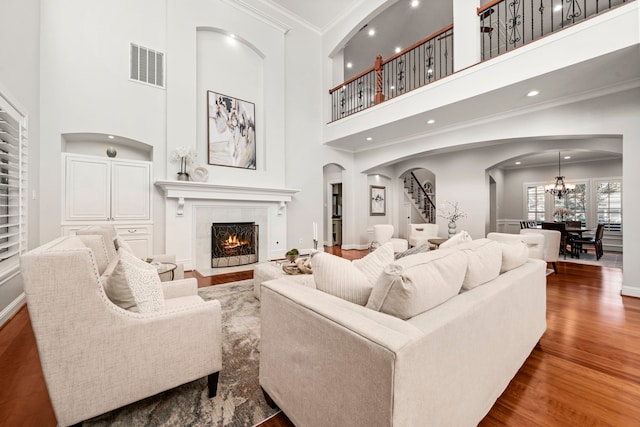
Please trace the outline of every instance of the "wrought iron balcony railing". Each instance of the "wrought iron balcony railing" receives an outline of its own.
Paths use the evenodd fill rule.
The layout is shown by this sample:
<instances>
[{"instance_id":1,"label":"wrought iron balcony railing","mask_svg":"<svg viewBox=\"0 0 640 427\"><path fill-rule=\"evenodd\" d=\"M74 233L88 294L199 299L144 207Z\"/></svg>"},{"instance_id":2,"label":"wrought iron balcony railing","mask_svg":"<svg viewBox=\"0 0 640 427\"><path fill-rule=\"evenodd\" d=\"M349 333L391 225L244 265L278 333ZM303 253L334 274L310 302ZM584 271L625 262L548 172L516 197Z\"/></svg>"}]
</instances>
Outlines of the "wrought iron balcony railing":
<instances>
[{"instance_id":1,"label":"wrought iron balcony railing","mask_svg":"<svg viewBox=\"0 0 640 427\"><path fill-rule=\"evenodd\" d=\"M379 55L374 66L329 91L332 104L332 122L420 87L453 73L453 26L450 25L433 34L385 60Z\"/></svg>"},{"instance_id":2,"label":"wrought iron balcony railing","mask_svg":"<svg viewBox=\"0 0 640 427\"><path fill-rule=\"evenodd\" d=\"M447 76L453 73L453 25L449 25L384 61L380 55L376 58L375 65L329 91L332 108L331 121L335 121L353 114ZM595 15L634 0L493 0L477 9L481 39L481 60L486 60L536 40L550 33L558 31Z\"/></svg>"},{"instance_id":3,"label":"wrought iron balcony railing","mask_svg":"<svg viewBox=\"0 0 640 427\"><path fill-rule=\"evenodd\" d=\"M480 30L482 34L482 59L485 60L528 43L550 33L558 31L585 19L589 17L623 4L627 0L495 0L476 9L480 19Z\"/></svg>"}]
</instances>

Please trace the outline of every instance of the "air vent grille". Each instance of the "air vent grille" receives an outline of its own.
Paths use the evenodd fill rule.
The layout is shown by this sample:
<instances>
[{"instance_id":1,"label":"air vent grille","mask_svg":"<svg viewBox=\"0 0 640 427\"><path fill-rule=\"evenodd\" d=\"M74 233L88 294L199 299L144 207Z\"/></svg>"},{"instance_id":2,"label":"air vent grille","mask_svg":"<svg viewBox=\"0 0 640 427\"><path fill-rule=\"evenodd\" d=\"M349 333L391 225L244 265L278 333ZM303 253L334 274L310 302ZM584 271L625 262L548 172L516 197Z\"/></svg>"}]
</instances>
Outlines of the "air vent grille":
<instances>
[{"instance_id":1,"label":"air vent grille","mask_svg":"<svg viewBox=\"0 0 640 427\"><path fill-rule=\"evenodd\" d=\"M131 43L130 66L130 79L160 87L164 87L164 54L148 48L132 43Z\"/></svg>"}]
</instances>

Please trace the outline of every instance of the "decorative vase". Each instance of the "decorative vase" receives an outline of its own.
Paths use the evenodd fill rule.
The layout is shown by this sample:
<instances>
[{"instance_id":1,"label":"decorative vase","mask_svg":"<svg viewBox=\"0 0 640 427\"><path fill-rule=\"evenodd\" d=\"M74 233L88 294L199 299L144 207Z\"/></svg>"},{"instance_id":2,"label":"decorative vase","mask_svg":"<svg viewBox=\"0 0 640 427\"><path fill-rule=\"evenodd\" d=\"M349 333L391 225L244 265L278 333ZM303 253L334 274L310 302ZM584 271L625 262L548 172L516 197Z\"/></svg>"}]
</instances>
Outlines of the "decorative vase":
<instances>
[{"instance_id":1,"label":"decorative vase","mask_svg":"<svg viewBox=\"0 0 640 427\"><path fill-rule=\"evenodd\" d=\"M108 157L112 158L116 157L117 153L117 150L112 146L111 146L107 148L106 153Z\"/></svg>"},{"instance_id":2,"label":"decorative vase","mask_svg":"<svg viewBox=\"0 0 640 427\"><path fill-rule=\"evenodd\" d=\"M456 223L452 221L448 223L448 236L449 238L453 237L456 233Z\"/></svg>"}]
</instances>

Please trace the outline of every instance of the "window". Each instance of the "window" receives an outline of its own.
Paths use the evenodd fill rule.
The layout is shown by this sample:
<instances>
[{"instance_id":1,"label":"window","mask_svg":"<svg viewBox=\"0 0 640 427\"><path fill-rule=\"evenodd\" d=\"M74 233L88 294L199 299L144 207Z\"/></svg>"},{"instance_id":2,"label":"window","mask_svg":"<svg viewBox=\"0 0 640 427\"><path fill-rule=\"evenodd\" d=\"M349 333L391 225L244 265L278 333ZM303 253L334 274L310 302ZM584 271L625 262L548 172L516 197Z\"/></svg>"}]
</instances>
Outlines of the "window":
<instances>
[{"instance_id":1,"label":"window","mask_svg":"<svg viewBox=\"0 0 640 427\"><path fill-rule=\"evenodd\" d=\"M26 119L7 98L0 94L0 272L3 277L19 266L18 256L27 249L26 216L27 161L27 142Z\"/></svg>"},{"instance_id":2,"label":"window","mask_svg":"<svg viewBox=\"0 0 640 427\"><path fill-rule=\"evenodd\" d=\"M619 180L612 180L608 181L599 181L595 183L596 191L597 215L597 223L605 223L605 231L621 231L622 225L622 182Z\"/></svg>"},{"instance_id":3,"label":"window","mask_svg":"<svg viewBox=\"0 0 640 427\"><path fill-rule=\"evenodd\" d=\"M526 220L540 222L545 221L545 192L544 185L527 185L526 188L527 211Z\"/></svg>"},{"instance_id":4,"label":"window","mask_svg":"<svg viewBox=\"0 0 640 427\"><path fill-rule=\"evenodd\" d=\"M575 221L581 221L582 226L586 226L587 220L587 186L585 182L580 184L576 184L575 192L573 193L567 194L560 199L556 197L554 199L554 218L558 221L566 221L570 220ZM562 213L562 208L566 209L564 216Z\"/></svg>"}]
</instances>

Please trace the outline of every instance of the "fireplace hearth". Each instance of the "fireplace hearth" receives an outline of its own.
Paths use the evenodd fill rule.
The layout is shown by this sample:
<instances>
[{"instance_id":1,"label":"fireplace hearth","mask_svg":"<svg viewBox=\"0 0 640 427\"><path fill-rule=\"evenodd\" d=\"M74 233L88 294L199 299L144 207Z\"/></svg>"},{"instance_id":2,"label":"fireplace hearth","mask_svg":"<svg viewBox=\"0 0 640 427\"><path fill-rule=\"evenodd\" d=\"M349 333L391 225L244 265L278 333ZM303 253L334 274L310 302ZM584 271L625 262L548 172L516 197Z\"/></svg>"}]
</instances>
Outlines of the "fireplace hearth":
<instances>
[{"instance_id":1,"label":"fireplace hearth","mask_svg":"<svg viewBox=\"0 0 640 427\"><path fill-rule=\"evenodd\" d=\"M211 267L216 268L237 266L250 264L258 262L258 225L253 222L235 222L231 223L212 223L211 230Z\"/></svg>"}]
</instances>

